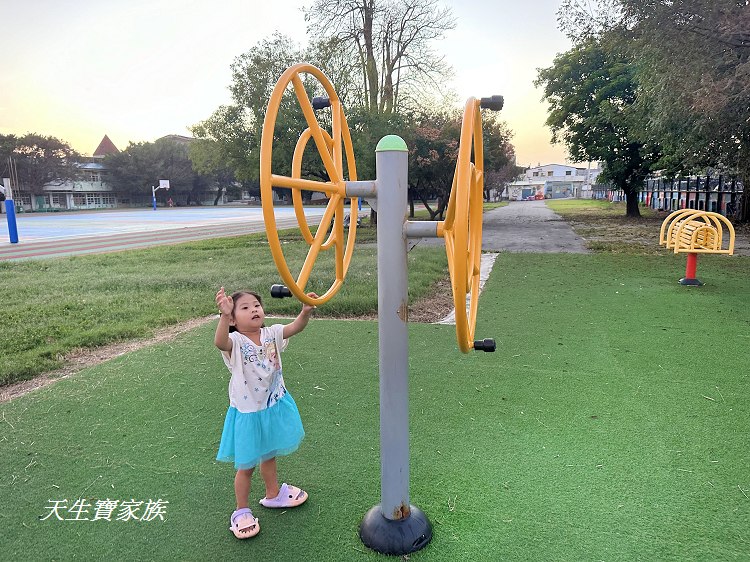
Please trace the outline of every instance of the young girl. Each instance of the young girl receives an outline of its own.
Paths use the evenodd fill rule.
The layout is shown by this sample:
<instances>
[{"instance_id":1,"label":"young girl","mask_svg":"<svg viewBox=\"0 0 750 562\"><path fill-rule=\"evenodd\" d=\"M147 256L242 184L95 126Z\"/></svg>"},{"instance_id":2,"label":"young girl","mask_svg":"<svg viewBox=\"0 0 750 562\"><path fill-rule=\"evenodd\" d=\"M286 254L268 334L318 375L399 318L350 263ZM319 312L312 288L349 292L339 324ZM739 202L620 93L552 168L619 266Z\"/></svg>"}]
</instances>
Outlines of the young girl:
<instances>
[{"instance_id":1,"label":"young girl","mask_svg":"<svg viewBox=\"0 0 750 562\"><path fill-rule=\"evenodd\" d=\"M230 518L230 529L239 540L257 535L260 530L258 519L254 517L248 505L251 477L255 467L259 464L266 494L259 504L271 508L290 508L304 503L308 496L304 490L284 483L279 487L277 476L276 457L295 451L305 435L296 404L284 386L280 354L286 347L288 338L300 332L306 327L314 307L305 304L296 319L287 325L275 324L269 327L264 326L265 315L259 294L248 291L240 291L228 296L222 286L215 296L220 315L215 337L215 345L221 350L224 361L231 373L229 388L230 405L226 417L217 457L218 461L233 462L237 471L234 483L237 508Z\"/></svg>"}]
</instances>

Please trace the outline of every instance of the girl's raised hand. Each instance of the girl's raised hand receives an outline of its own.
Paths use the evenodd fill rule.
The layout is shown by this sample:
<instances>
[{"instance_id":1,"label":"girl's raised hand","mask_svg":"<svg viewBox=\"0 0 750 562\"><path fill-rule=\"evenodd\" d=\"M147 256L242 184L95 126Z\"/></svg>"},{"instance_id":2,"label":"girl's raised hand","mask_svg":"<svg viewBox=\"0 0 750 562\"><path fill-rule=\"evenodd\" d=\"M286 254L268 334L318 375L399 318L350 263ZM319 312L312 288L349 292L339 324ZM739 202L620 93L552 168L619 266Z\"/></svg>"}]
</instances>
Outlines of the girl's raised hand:
<instances>
[{"instance_id":1,"label":"girl's raised hand","mask_svg":"<svg viewBox=\"0 0 750 562\"><path fill-rule=\"evenodd\" d=\"M302 313L306 314L310 314L313 310L317 308L317 307L303 303L302 312ZM310 292L306 295L312 298L318 298L317 294L313 292Z\"/></svg>"},{"instance_id":2,"label":"girl's raised hand","mask_svg":"<svg viewBox=\"0 0 750 562\"><path fill-rule=\"evenodd\" d=\"M233 309L233 300L230 296L226 295L224 287L221 287L216 295L216 302L219 309L220 313L229 316L231 316Z\"/></svg>"}]
</instances>

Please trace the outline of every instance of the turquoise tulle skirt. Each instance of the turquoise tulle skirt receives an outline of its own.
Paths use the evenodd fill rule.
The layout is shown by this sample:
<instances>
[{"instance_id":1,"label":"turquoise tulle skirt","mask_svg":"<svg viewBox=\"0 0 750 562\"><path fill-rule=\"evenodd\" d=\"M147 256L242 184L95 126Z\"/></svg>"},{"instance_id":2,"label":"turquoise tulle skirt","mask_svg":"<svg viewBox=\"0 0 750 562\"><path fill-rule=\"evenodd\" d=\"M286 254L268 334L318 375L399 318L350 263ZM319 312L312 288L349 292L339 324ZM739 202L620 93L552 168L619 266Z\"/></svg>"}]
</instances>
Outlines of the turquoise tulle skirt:
<instances>
[{"instance_id":1,"label":"turquoise tulle skirt","mask_svg":"<svg viewBox=\"0 0 750 562\"><path fill-rule=\"evenodd\" d=\"M304 431L298 409L290 393L286 392L284 396L271 407L257 412L242 413L230 405L227 412L217 457L218 461L233 462L237 470L254 468L262 462L278 456L287 455L295 451L299 446L304 437Z\"/></svg>"}]
</instances>

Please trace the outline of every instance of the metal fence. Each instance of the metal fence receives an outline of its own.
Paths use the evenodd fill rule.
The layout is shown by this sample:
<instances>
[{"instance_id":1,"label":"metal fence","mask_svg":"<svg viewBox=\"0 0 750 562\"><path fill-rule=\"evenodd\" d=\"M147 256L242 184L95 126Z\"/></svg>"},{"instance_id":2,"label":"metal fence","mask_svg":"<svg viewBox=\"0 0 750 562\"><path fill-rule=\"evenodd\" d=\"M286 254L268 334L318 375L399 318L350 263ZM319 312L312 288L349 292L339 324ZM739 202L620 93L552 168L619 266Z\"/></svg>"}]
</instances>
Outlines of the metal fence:
<instances>
[{"instance_id":1,"label":"metal fence","mask_svg":"<svg viewBox=\"0 0 750 562\"><path fill-rule=\"evenodd\" d=\"M717 212L733 219L739 211L743 187L742 181L733 178L698 176L671 179L657 178L645 180L643 188L638 195L639 202L646 206L656 210L667 211L673 211L687 208ZM592 194L594 199L606 199L612 201L625 201L624 191L614 190L605 186L596 186Z\"/></svg>"}]
</instances>

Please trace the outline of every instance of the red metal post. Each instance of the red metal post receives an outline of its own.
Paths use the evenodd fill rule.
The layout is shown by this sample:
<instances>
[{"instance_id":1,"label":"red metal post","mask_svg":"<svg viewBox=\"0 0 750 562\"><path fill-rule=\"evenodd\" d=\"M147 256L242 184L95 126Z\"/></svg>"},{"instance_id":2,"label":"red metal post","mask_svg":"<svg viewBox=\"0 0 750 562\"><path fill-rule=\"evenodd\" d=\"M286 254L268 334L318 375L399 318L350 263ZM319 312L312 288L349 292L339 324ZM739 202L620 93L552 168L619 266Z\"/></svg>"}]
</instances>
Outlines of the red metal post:
<instances>
[{"instance_id":1,"label":"red metal post","mask_svg":"<svg viewBox=\"0 0 750 562\"><path fill-rule=\"evenodd\" d=\"M693 252L687 253L687 259L685 277L679 281L681 285L699 286L704 284L696 278L698 254Z\"/></svg>"}]
</instances>

